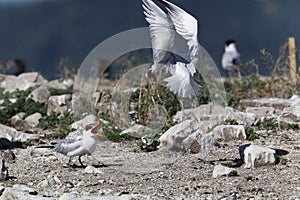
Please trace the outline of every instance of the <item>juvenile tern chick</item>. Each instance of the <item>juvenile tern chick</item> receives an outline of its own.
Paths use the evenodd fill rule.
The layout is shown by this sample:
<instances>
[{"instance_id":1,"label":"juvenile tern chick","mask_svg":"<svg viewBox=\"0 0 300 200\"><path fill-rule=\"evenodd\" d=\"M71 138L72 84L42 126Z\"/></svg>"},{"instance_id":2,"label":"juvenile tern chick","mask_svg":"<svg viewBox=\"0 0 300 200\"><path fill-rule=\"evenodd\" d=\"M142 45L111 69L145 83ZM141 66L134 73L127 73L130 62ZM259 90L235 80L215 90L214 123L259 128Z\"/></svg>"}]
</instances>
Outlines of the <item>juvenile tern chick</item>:
<instances>
[{"instance_id":1,"label":"juvenile tern chick","mask_svg":"<svg viewBox=\"0 0 300 200\"><path fill-rule=\"evenodd\" d=\"M104 135L98 132L98 128L101 122L97 122L99 123L87 125L85 130L78 130L71 132L67 135L65 139L59 140L51 143L54 147L55 151L64 155L70 157L68 165L70 168L70 164L73 156L79 156L79 161L82 167L84 165L83 164L81 160L81 156L86 155L90 155L95 151L97 142L97 136L101 136Z\"/></svg>"}]
</instances>

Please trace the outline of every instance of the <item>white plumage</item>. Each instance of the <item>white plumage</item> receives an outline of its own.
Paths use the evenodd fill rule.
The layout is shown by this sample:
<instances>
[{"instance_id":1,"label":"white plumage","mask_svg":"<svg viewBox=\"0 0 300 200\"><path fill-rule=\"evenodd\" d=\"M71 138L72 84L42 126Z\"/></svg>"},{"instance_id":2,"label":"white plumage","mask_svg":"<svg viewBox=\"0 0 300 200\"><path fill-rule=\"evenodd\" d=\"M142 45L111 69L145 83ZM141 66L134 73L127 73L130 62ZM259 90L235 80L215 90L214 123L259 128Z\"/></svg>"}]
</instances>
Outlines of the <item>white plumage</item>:
<instances>
[{"instance_id":1,"label":"white plumage","mask_svg":"<svg viewBox=\"0 0 300 200\"><path fill-rule=\"evenodd\" d=\"M57 152L67 156L70 157L69 164L70 166L71 158L75 156L79 156L79 161L81 165L83 165L81 161L81 156L86 155L90 155L95 151L97 142L97 136L101 136L103 134L98 133L97 129L100 124L101 123L97 123L91 128L86 129L88 130L78 130L71 132L67 135L65 139L60 140L50 143L54 146L54 150Z\"/></svg>"},{"instance_id":2,"label":"white plumage","mask_svg":"<svg viewBox=\"0 0 300 200\"><path fill-rule=\"evenodd\" d=\"M240 55L236 47L236 41L232 40L227 40L225 46L225 50L222 57L222 67L226 70L230 71L234 69L234 66L238 65L240 61Z\"/></svg>"},{"instance_id":3,"label":"white plumage","mask_svg":"<svg viewBox=\"0 0 300 200\"><path fill-rule=\"evenodd\" d=\"M163 11L151 0L143 0L144 13L146 17L146 21L150 24L149 26L153 52L153 57L154 63L151 67L150 72L156 73L164 69L168 70L172 75L172 76L164 80L169 88L177 95L184 98L188 97L190 98L195 95L200 89L200 85L194 80L194 76L197 71L195 66L199 65L199 61L198 56L199 52L199 48L197 36L198 30L198 21L192 16L177 6L165 0L160 0L166 7L168 14ZM184 63L176 61L176 56L172 53L174 45L174 37L176 32L186 40L190 53L190 63Z\"/></svg>"}]
</instances>

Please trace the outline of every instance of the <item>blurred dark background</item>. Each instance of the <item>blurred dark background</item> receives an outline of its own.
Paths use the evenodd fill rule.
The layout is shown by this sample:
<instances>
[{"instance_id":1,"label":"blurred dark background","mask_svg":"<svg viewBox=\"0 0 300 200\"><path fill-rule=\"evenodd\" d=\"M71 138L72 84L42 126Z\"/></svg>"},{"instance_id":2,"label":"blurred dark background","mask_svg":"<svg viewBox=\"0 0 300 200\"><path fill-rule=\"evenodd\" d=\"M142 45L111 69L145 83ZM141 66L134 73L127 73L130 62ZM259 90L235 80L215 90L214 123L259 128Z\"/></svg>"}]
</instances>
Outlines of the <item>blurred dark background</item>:
<instances>
[{"instance_id":1,"label":"blurred dark background","mask_svg":"<svg viewBox=\"0 0 300 200\"><path fill-rule=\"evenodd\" d=\"M27 70L39 72L48 79L56 78L61 60L67 58L69 67L79 67L86 55L96 46L104 40L113 35L126 30L136 28L148 26L144 18L141 6L141 0L14 0L0 0L0 64L4 64L17 57L23 58L27 63ZM290 35L296 37L297 44L300 45L297 39L300 34L299 20L300 16L300 0L295 0L211 0L170 0L196 17L199 22L199 41L212 57L219 67L224 46L223 44L226 39L233 38L239 41L243 63L253 58L260 60L260 50L265 49L270 52L276 57L280 47Z\"/></svg>"}]
</instances>

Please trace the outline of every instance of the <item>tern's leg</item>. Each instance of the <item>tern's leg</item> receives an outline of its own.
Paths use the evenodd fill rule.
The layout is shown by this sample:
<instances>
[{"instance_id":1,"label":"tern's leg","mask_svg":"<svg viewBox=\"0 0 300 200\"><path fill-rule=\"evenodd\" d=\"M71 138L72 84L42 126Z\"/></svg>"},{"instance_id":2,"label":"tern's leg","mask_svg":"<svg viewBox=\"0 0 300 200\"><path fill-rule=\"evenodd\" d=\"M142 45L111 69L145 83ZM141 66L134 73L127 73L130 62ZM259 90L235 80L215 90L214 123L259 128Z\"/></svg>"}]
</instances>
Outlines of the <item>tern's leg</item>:
<instances>
[{"instance_id":1,"label":"tern's leg","mask_svg":"<svg viewBox=\"0 0 300 200\"><path fill-rule=\"evenodd\" d=\"M71 168L72 157L70 157L68 163L68 167Z\"/></svg>"},{"instance_id":2,"label":"tern's leg","mask_svg":"<svg viewBox=\"0 0 300 200\"><path fill-rule=\"evenodd\" d=\"M80 161L78 162L82 165L80 166L83 166L83 164L81 160L81 156L80 155L78 159Z\"/></svg>"}]
</instances>

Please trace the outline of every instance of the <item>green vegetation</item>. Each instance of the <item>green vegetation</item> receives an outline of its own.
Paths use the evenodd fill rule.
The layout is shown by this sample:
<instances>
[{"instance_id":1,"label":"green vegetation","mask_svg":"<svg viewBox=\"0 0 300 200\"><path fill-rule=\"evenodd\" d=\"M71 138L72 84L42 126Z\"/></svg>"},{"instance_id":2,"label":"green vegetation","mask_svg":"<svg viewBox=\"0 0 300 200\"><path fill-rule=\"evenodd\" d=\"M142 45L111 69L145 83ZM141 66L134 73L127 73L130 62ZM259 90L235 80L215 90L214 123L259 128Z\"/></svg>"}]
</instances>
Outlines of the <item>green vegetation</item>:
<instances>
[{"instance_id":1,"label":"green vegetation","mask_svg":"<svg viewBox=\"0 0 300 200\"><path fill-rule=\"evenodd\" d=\"M176 124L176 122L172 122L168 124L167 124L159 131L150 131L144 136L137 141L137 145L141 148L141 150L148 152L155 151L157 150L160 143L158 140L163 133L173 126L177 125Z\"/></svg>"},{"instance_id":2,"label":"green vegetation","mask_svg":"<svg viewBox=\"0 0 300 200\"><path fill-rule=\"evenodd\" d=\"M287 159L281 156L280 158L279 156L279 164L284 165L286 165L288 161Z\"/></svg>"},{"instance_id":3,"label":"green vegetation","mask_svg":"<svg viewBox=\"0 0 300 200\"><path fill-rule=\"evenodd\" d=\"M48 136L49 139L52 139L63 138L70 132L75 130L69 127L74 121L73 117L71 113L66 112L61 116L57 113L51 113L50 115L46 115L41 119L39 125L38 123L38 127L43 129L46 130L48 129L55 130L55 133Z\"/></svg>"},{"instance_id":4,"label":"green vegetation","mask_svg":"<svg viewBox=\"0 0 300 200\"><path fill-rule=\"evenodd\" d=\"M207 85L202 77L200 79L199 85L200 83L201 89L197 95L196 97L197 99L198 104L200 105L202 104L206 104L210 102L211 100L209 91Z\"/></svg>"},{"instance_id":5,"label":"green vegetation","mask_svg":"<svg viewBox=\"0 0 300 200\"><path fill-rule=\"evenodd\" d=\"M26 141L20 142L22 141L19 141L15 142L16 146L20 147L21 148L26 149L28 147L33 145L30 141Z\"/></svg>"},{"instance_id":6,"label":"green vegetation","mask_svg":"<svg viewBox=\"0 0 300 200\"><path fill-rule=\"evenodd\" d=\"M165 108L169 118L177 113L177 111L181 110L181 108L180 103L178 99L167 87L157 84L155 84L151 83L144 86L136 91L137 92L132 93L130 100L130 103L137 103L138 107L138 122L141 124L147 125L150 119L149 113L149 109L154 106L156 105L160 105L164 108Z\"/></svg>"},{"instance_id":7,"label":"green vegetation","mask_svg":"<svg viewBox=\"0 0 300 200\"><path fill-rule=\"evenodd\" d=\"M245 131L247 138L247 140L252 141L257 140L255 139L259 139L259 134L257 134L253 128L249 127L245 127Z\"/></svg>"},{"instance_id":8,"label":"green vegetation","mask_svg":"<svg viewBox=\"0 0 300 200\"><path fill-rule=\"evenodd\" d=\"M261 130L272 130L274 131L278 129L278 123L268 119L264 118L264 119L260 125L259 123L258 129Z\"/></svg>"},{"instance_id":9,"label":"green vegetation","mask_svg":"<svg viewBox=\"0 0 300 200\"><path fill-rule=\"evenodd\" d=\"M33 114L37 112L43 115L46 115L47 109L46 105L44 104L38 103L34 101L31 99L27 99L27 97L33 90L33 88L30 88L25 91L22 91L18 90L12 93L4 92L4 90L0 88L0 99L5 101L4 102L1 106L5 107L1 109L0 122L2 124L10 126L10 119L15 115L21 112L27 113L25 117ZM11 101L11 99L15 99L17 101Z\"/></svg>"},{"instance_id":10,"label":"green vegetation","mask_svg":"<svg viewBox=\"0 0 300 200\"><path fill-rule=\"evenodd\" d=\"M298 124L288 124L286 129L289 130L299 130L300 129Z\"/></svg>"},{"instance_id":11,"label":"green vegetation","mask_svg":"<svg viewBox=\"0 0 300 200\"><path fill-rule=\"evenodd\" d=\"M146 135L137 141L137 145L141 148L141 150L148 152L155 151L158 149L159 144L160 144L158 140L159 138L162 134L162 132L156 132L152 131L154 132L150 132Z\"/></svg>"},{"instance_id":12,"label":"green vegetation","mask_svg":"<svg viewBox=\"0 0 300 200\"><path fill-rule=\"evenodd\" d=\"M113 122L111 120L110 114L102 112L98 114L98 117L102 119L107 121L107 124L102 124L101 128L103 133L108 140L115 142L120 142L125 140L130 141L137 140L138 138L130 134L120 134L122 130Z\"/></svg>"},{"instance_id":13,"label":"green vegetation","mask_svg":"<svg viewBox=\"0 0 300 200\"><path fill-rule=\"evenodd\" d=\"M49 88L50 96L57 96L67 94L71 94L73 93L73 89L72 88L64 90L65 89L61 89Z\"/></svg>"},{"instance_id":14,"label":"green vegetation","mask_svg":"<svg viewBox=\"0 0 300 200\"><path fill-rule=\"evenodd\" d=\"M221 165L228 167L234 167L235 165L235 163L231 162L222 162Z\"/></svg>"}]
</instances>

